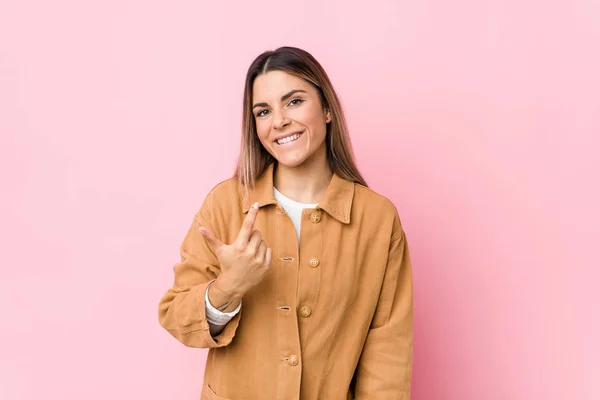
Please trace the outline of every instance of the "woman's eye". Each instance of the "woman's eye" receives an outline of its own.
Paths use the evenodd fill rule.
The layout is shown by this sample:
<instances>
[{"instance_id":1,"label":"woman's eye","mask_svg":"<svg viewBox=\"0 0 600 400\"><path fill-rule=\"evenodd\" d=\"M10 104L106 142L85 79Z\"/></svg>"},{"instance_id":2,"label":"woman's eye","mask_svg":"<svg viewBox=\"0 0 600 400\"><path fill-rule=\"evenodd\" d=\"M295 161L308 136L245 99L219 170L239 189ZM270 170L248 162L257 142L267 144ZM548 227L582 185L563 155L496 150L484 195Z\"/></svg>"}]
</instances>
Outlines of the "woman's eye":
<instances>
[{"instance_id":1,"label":"woman's eye","mask_svg":"<svg viewBox=\"0 0 600 400\"><path fill-rule=\"evenodd\" d=\"M259 111L256 115L258 117L260 117L265 116L268 111L269 110L263 110Z\"/></svg>"},{"instance_id":2,"label":"woman's eye","mask_svg":"<svg viewBox=\"0 0 600 400\"><path fill-rule=\"evenodd\" d=\"M290 105L298 105L302 103L303 101L303 100L299 98L294 98L296 99L291 100L289 104Z\"/></svg>"}]
</instances>

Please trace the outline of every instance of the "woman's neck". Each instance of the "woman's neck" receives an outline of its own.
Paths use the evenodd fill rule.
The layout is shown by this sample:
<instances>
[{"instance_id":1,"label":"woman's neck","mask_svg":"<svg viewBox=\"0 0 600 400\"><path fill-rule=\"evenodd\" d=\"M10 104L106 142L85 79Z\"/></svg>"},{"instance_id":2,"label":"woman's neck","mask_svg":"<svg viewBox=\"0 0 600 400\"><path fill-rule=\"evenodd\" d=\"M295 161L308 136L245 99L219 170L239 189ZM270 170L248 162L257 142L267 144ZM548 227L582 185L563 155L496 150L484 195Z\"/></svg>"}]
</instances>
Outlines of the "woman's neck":
<instances>
[{"instance_id":1,"label":"woman's neck","mask_svg":"<svg viewBox=\"0 0 600 400\"><path fill-rule=\"evenodd\" d=\"M322 160L310 160L297 167L289 168L278 163L275 170L274 179L274 186L285 196L295 201L302 203L317 203L322 200L333 175L325 156Z\"/></svg>"}]
</instances>

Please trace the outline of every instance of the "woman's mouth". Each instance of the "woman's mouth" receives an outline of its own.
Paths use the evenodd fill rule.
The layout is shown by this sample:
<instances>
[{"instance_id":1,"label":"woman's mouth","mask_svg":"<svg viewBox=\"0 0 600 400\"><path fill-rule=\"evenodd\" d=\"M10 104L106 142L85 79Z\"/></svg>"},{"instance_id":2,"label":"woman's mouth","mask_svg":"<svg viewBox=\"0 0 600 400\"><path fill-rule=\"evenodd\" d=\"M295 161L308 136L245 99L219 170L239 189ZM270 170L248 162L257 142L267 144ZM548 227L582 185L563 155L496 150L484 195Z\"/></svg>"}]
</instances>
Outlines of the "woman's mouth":
<instances>
[{"instance_id":1,"label":"woman's mouth","mask_svg":"<svg viewBox=\"0 0 600 400\"><path fill-rule=\"evenodd\" d=\"M290 143L297 140L301 137L303 133L301 132L299 133L295 133L291 135L277 140L276 143L280 145L284 145L285 144Z\"/></svg>"}]
</instances>

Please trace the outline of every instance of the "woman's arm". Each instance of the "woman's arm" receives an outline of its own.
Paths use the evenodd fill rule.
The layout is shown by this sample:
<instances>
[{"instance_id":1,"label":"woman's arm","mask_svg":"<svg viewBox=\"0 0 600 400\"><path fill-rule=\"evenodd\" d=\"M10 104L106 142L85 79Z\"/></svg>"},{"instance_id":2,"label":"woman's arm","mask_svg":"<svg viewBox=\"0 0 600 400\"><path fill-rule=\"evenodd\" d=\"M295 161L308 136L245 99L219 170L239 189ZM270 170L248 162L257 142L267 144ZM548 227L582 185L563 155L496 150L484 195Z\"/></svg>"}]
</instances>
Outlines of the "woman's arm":
<instances>
[{"instance_id":1,"label":"woman's arm","mask_svg":"<svg viewBox=\"0 0 600 400\"><path fill-rule=\"evenodd\" d=\"M410 399L412 370L413 322L413 300L412 271L409 252L405 235L400 226L400 235L391 239L387 265L381 292L376 310L356 372L355 391L355 400L391 399L406 400Z\"/></svg>"},{"instance_id":2,"label":"woman's arm","mask_svg":"<svg viewBox=\"0 0 600 400\"><path fill-rule=\"evenodd\" d=\"M206 307L205 298L208 286L216 279L220 272L218 259L203 234L199 230L200 226L212 227L213 225L206 215L206 209L210 209L210 194L201 210L197 213L189 230L181 246L181 261L174 266L174 284L165 294L159 302L159 322L169 333L186 346L202 348L219 347L226 346L232 341L242 312L238 312L217 336L213 337L210 332L210 328L206 315Z\"/></svg>"}]
</instances>

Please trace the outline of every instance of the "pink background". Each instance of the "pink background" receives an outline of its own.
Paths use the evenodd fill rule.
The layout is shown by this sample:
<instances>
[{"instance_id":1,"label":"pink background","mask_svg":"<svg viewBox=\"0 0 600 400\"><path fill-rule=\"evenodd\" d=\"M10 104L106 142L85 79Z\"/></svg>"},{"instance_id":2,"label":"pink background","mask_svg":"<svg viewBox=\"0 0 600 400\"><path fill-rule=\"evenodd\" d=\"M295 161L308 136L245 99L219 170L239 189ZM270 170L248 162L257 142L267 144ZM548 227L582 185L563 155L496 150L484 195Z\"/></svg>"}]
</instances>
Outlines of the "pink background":
<instances>
[{"instance_id":1,"label":"pink background","mask_svg":"<svg viewBox=\"0 0 600 400\"><path fill-rule=\"evenodd\" d=\"M523 1L479 0L254 2L147 1L0 1L0 268L0 399L198 399L206 351L186 348L163 331L157 320L157 303L170 284L180 242L208 189L231 174L238 150L244 73L252 59L264 50L287 44L307 48L325 66L344 103L360 167L372 187L396 202L408 235L414 266L416 327L413 398L421 400L510 399L600 399L600 277L597 253L600 228L600 4L593 0Z\"/></svg>"}]
</instances>

